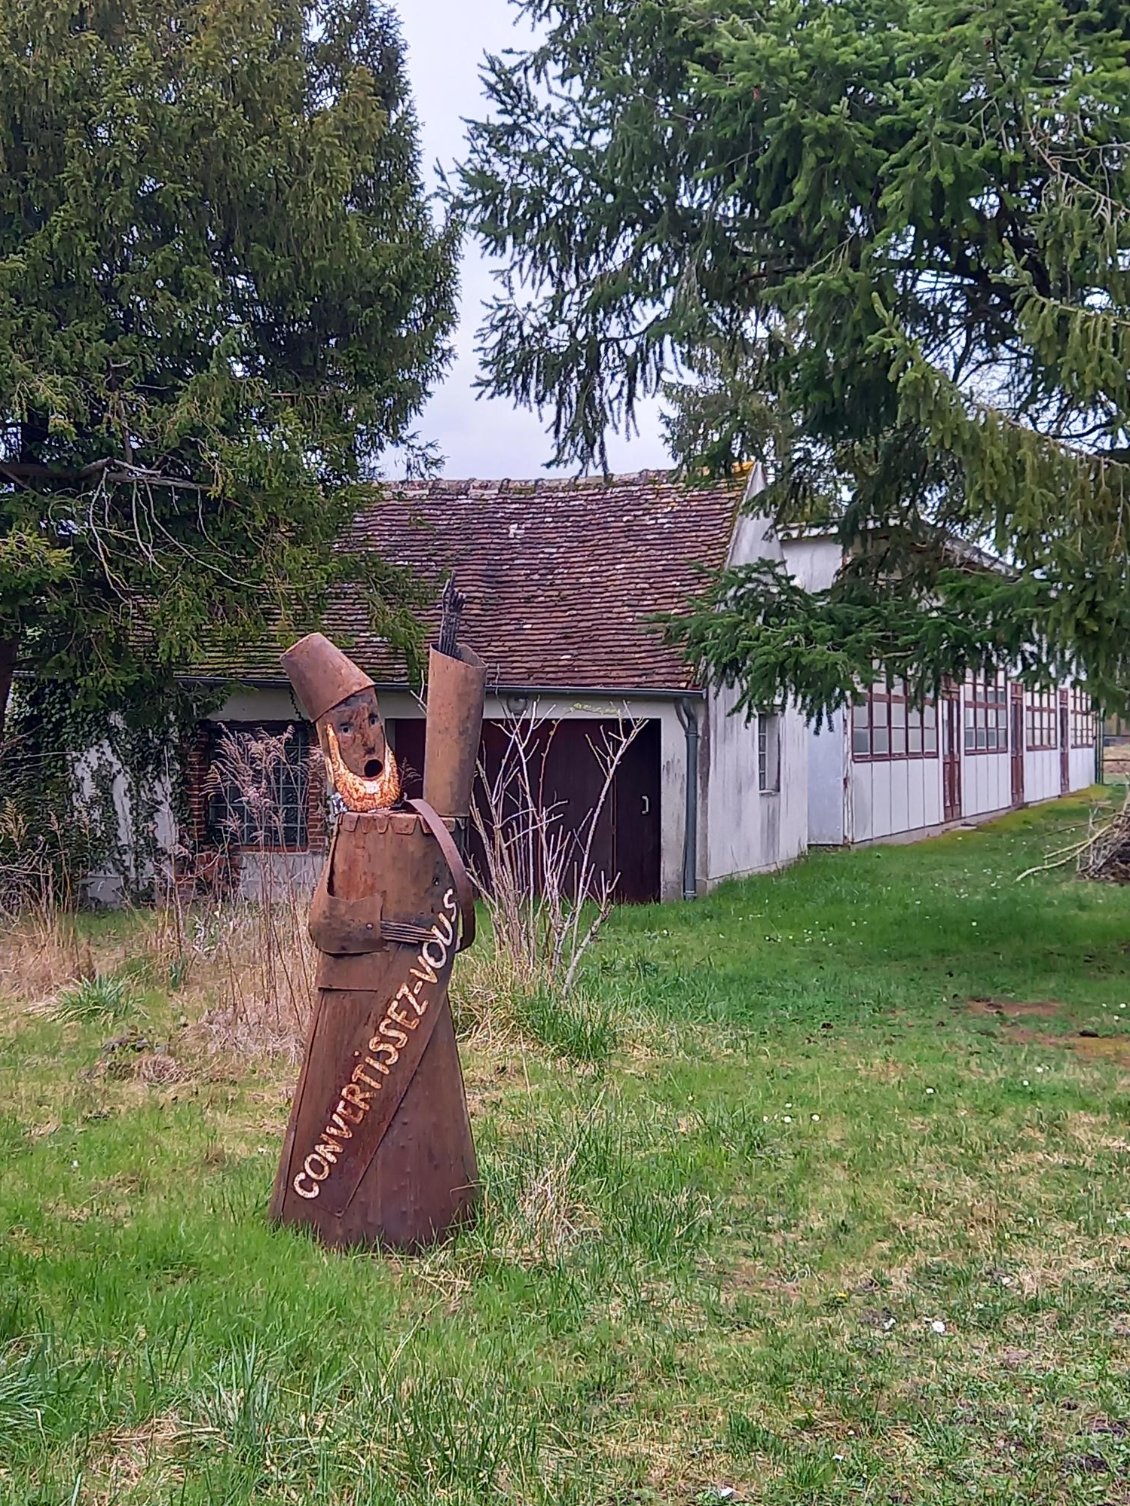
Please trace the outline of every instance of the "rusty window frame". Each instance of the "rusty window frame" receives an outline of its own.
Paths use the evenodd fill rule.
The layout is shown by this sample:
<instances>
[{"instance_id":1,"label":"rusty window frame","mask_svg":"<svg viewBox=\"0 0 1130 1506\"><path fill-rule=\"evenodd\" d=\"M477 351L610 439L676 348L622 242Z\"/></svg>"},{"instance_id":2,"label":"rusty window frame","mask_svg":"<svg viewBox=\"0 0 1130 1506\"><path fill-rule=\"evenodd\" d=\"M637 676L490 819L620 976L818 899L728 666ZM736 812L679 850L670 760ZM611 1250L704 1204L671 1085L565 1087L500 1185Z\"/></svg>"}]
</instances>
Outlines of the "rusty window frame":
<instances>
[{"instance_id":1,"label":"rusty window frame","mask_svg":"<svg viewBox=\"0 0 1130 1506\"><path fill-rule=\"evenodd\" d=\"M883 681L869 687L866 700L852 706L850 729L852 761L857 762L898 762L939 757L939 722L937 701L929 701L919 708L912 707L903 681L896 681L890 688Z\"/></svg>"},{"instance_id":2,"label":"rusty window frame","mask_svg":"<svg viewBox=\"0 0 1130 1506\"><path fill-rule=\"evenodd\" d=\"M1071 692L1070 704L1070 716L1071 746L1077 748L1091 747L1096 739L1094 706L1092 699L1084 689L1073 688Z\"/></svg>"},{"instance_id":3,"label":"rusty window frame","mask_svg":"<svg viewBox=\"0 0 1130 1506\"><path fill-rule=\"evenodd\" d=\"M963 720L963 745L966 756L998 755L1009 753L1009 714L1007 682L1001 677L991 680L981 677L973 677L966 685Z\"/></svg>"},{"instance_id":4,"label":"rusty window frame","mask_svg":"<svg viewBox=\"0 0 1130 1506\"><path fill-rule=\"evenodd\" d=\"M1057 700L1056 691L1029 691L1027 698L1026 714L1027 750L1032 751L1047 751L1056 749L1059 740Z\"/></svg>"}]
</instances>

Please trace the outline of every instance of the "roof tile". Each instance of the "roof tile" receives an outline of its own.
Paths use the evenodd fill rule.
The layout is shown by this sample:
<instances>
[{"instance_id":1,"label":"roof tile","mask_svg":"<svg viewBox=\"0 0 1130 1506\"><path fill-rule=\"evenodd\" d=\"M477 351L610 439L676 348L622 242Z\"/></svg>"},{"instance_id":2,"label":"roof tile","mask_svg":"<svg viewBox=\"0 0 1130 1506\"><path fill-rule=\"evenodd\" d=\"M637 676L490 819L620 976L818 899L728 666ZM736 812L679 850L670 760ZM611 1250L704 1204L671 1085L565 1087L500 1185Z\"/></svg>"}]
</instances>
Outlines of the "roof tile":
<instances>
[{"instance_id":1,"label":"roof tile","mask_svg":"<svg viewBox=\"0 0 1130 1506\"><path fill-rule=\"evenodd\" d=\"M648 617L655 613L680 610L701 584L701 568L718 569L724 564L742 491L741 483L688 484L666 471L610 478L386 482L355 520L343 547L377 551L387 560L415 571L437 592L452 571L468 600L461 633L486 660L490 683L505 687L632 690L689 688L694 679L677 650L665 646ZM404 680L404 663L372 631L363 604L340 599L330 607L324 626L382 684ZM274 648L263 646L233 662L230 655L201 666L202 672L246 679L283 679ZM433 636L437 620L429 613L426 625Z\"/></svg>"}]
</instances>

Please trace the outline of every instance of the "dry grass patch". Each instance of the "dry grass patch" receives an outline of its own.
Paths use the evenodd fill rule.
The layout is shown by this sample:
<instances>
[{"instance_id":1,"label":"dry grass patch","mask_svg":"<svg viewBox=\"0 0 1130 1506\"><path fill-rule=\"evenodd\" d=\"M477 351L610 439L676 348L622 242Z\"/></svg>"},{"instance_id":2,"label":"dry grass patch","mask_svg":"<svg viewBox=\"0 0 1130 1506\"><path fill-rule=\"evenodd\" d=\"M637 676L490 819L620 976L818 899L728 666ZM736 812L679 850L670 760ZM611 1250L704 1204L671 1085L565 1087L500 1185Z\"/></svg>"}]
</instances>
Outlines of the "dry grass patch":
<instances>
[{"instance_id":1,"label":"dry grass patch","mask_svg":"<svg viewBox=\"0 0 1130 1506\"><path fill-rule=\"evenodd\" d=\"M151 1488L173 1483L183 1478L183 1467L177 1466L177 1457L201 1432L200 1428L189 1424L173 1413L165 1413L133 1427L118 1427L92 1439L87 1462L89 1492L83 1498L98 1506L111 1506L130 1497L144 1483Z\"/></svg>"}]
</instances>

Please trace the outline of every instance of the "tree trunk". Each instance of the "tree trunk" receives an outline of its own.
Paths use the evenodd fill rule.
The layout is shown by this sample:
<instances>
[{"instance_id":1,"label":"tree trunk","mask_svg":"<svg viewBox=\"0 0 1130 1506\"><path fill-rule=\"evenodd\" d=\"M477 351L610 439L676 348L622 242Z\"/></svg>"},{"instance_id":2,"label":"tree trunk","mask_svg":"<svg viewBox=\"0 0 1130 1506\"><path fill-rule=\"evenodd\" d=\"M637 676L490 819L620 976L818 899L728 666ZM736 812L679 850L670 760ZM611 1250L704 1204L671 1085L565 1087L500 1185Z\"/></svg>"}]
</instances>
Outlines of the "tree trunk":
<instances>
[{"instance_id":1,"label":"tree trunk","mask_svg":"<svg viewBox=\"0 0 1130 1506\"><path fill-rule=\"evenodd\" d=\"M14 635L10 637L0 637L0 750L3 746L7 707L15 668L18 644L18 640Z\"/></svg>"}]
</instances>

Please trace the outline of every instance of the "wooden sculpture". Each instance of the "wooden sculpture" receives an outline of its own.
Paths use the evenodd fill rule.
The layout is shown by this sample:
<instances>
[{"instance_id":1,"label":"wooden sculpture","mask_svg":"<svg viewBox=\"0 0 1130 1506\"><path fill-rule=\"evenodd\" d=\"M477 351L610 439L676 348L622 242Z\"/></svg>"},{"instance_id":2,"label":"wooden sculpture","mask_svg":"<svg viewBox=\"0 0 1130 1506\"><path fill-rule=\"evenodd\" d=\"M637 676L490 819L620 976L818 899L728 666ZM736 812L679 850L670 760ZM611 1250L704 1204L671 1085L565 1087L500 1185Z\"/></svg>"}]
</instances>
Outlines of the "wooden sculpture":
<instances>
[{"instance_id":1,"label":"wooden sculpture","mask_svg":"<svg viewBox=\"0 0 1130 1506\"><path fill-rule=\"evenodd\" d=\"M448 591L440 646L430 654L423 800L402 802L396 758L387 744L373 681L320 633L304 638L282 656L298 700L317 729L339 816L310 912L310 934L319 952L316 1002L270 1209L279 1222L309 1225L326 1245L418 1249L472 1217L477 1198L476 1162L448 996L453 958L474 939L473 891L457 845L467 820L481 728L486 673L476 654L454 643L461 598Z\"/></svg>"}]
</instances>

